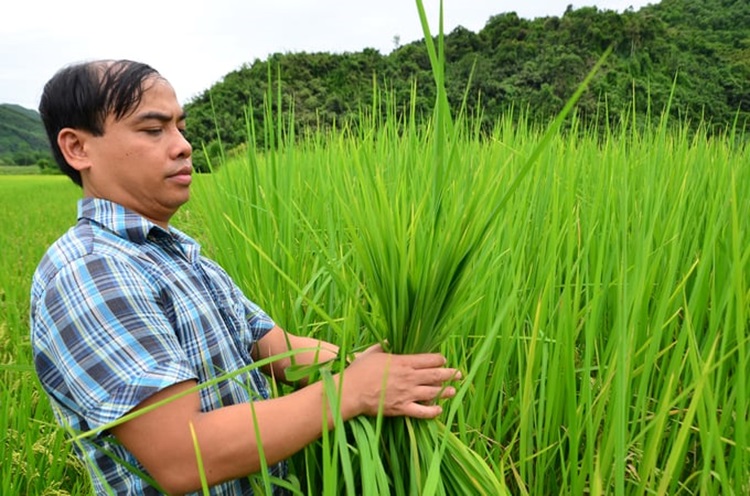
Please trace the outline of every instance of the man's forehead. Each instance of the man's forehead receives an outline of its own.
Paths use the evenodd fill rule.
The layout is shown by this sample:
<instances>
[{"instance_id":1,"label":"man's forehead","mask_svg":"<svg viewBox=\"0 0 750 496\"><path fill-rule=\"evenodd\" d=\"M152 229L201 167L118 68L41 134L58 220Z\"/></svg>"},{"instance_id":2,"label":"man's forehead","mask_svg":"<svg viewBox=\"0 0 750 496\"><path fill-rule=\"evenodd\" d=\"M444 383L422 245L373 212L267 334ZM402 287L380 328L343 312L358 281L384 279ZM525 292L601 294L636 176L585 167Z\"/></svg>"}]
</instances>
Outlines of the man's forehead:
<instances>
[{"instance_id":1,"label":"man's forehead","mask_svg":"<svg viewBox=\"0 0 750 496\"><path fill-rule=\"evenodd\" d=\"M185 119L185 113L182 107L177 100L174 91L168 81L159 75L153 75L142 81L142 91L139 97L139 101L134 103L130 110L118 119L112 111L106 116L106 120L110 121L115 120L125 120L137 122L148 120L170 121L175 120L179 121Z\"/></svg>"}]
</instances>

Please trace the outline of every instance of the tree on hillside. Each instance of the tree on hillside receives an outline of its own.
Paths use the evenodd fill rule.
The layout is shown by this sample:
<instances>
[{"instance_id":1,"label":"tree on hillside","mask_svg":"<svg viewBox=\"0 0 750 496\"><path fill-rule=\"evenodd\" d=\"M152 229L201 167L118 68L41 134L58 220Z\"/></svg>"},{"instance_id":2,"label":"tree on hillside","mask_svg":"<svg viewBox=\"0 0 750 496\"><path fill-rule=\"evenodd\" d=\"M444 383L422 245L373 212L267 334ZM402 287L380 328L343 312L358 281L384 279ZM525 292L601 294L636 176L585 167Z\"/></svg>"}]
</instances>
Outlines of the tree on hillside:
<instances>
[{"instance_id":1,"label":"tree on hillside","mask_svg":"<svg viewBox=\"0 0 750 496\"><path fill-rule=\"evenodd\" d=\"M36 111L24 108L17 105L0 104L0 161L5 164L18 165L32 165L41 157L51 157L48 141L39 115Z\"/></svg>"},{"instance_id":2,"label":"tree on hillside","mask_svg":"<svg viewBox=\"0 0 750 496\"><path fill-rule=\"evenodd\" d=\"M637 123L657 119L668 104L674 118L694 123L705 121L721 131L737 119L745 126L750 118L750 2L743 0L663 0L658 4L619 13L594 7L568 8L562 16L526 20L511 12L492 16L477 34L460 26L445 36L446 84L450 103L456 108L465 100L469 114L481 115L487 127L509 111L528 110L529 117L541 124L554 117L610 45L614 51L577 106L585 125L616 125L634 109ZM349 123L355 127L363 109L371 109L374 83L389 96L391 107L404 116L413 109L418 120L430 114L435 99L434 81L424 41L402 44L386 57L369 48L357 53L279 53L245 66L231 73L186 106L190 114L189 136L199 150L203 144L216 150L219 142L228 150L247 139L247 116L258 130L263 129L267 108L272 114L293 112L294 122L301 130ZM259 146L268 146L269 137L260 133L255 137Z\"/></svg>"}]
</instances>

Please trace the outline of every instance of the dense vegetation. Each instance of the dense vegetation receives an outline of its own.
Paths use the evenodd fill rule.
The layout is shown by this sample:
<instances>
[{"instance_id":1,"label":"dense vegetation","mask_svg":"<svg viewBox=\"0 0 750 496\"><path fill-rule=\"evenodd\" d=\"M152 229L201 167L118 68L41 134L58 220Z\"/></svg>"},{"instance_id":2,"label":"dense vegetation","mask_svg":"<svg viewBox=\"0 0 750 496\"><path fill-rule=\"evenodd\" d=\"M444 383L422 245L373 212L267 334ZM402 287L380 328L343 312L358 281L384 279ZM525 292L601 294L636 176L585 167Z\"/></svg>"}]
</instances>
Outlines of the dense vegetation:
<instances>
[{"instance_id":1,"label":"dense vegetation","mask_svg":"<svg viewBox=\"0 0 750 496\"><path fill-rule=\"evenodd\" d=\"M39 114L35 111L17 105L5 104L0 104L0 164L17 165L33 165L45 160L51 160L47 138Z\"/></svg>"},{"instance_id":2,"label":"dense vegetation","mask_svg":"<svg viewBox=\"0 0 750 496\"><path fill-rule=\"evenodd\" d=\"M617 125L627 114L642 124L651 117L657 118L668 106L675 122L703 123L713 130L747 124L750 117L750 3L744 0L664 0L658 4L620 13L589 7L568 10L560 17L547 17L528 20L511 13L492 16L478 34L461 27L446 35L446 81L450 102L456 107L465 97L468 113L480 115L487 130L506 112L529 109L531 119L542 124L557 113L604 51L613 45L614 51L577 108L584 125ZM423 40L401 46L386 56L371 48L355 53L278 53L235 70L186 106L190 115L189 134L196 145L206 145L210 156L216 156L220 144L232 148L245 140L248 103L254 108L254 126L262 130L263 113L258 111L271 84L272 92L280 91L300 128L357 122L361 108L370 104L374 89L386 90L392 97L396 110L413 103L417 115L430 115L434 101L434 82Z\"/></svg>"},{"instance_id":3,"label":"dense vegetation","mask_svg":"<svg viewBox=\"0 0 750 496\"><path fill-rule=\"evenodd\" d=\"M453 305L440 350L466 375L458 384L460 397L445 403L440 421L481 457L514 495L750 495L750 357L748 345L750 293L750 145L730 138L661 127L644 134L630 129L600 137L591 133L551 135L545 147L542 132L504 119L488 140L459 126L441 142L428 131L389 120L358 136L346 131L311 134L296 143L282 137L286 130L265 130L279 139L277 148L232 158L216 173L196 176L192 198L175 220L175 225L200 239L206 254L218 260L244 289L285 328L336 342L350 350L369 345L388 318L443 311L424 290L444 280L460 260L462 239L473 239L494 205L512 191L492 223L481 251L465 266L467 275L456 294L459 302L474 301L474 305ZM8 441L0 444L0 495L93 496L83 468L35 381L28 337L29 287L33 271L45 248L73 222L79 189L63 177L0 177L0 386L0 429ZM367 443L366 423L356 421L327 435L290 460L295 495L442 494L397 483L436 473L407 447L387 460L392 441ZM451 187L444 197L438 229L432 230L431 187ZM391 314L375 292L391 283L394 301L408 301ZM409 335L431 336L432 327L409 326ZM450 458L427 448L420 455ZM448 490L447 495L484 493Z\"/></svg>"}]
</instances>

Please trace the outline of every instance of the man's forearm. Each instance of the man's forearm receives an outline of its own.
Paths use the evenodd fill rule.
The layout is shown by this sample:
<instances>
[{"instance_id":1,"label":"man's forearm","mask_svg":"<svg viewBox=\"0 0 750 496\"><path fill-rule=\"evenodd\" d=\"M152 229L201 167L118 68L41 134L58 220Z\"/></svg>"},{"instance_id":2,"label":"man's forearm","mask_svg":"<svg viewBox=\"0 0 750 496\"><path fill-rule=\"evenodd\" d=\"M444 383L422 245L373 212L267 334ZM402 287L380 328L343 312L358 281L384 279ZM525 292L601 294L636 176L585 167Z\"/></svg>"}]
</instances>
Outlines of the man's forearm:
<instances>
[{"instance_id":1,"label":"man's forearm","mask_svg":"<svg viewBox=\"0 0 750 496\"><path fill-rule=\"evenodd\" d=\"M257 343L255 349L255 359L275 356L293 350L298 350L293 357L284 357L273 362L270 367L264 369L266 373L283 382L289 382L286 375L286 369L293 364L303 366L321 363L334 359L338 356L339 348L331 343L313 338L288 333L276 327ZM303 386L307 384L307 380L303 379L296 383Z\"/></svg>"},{"instance_id":2,"label":"man's forearm","mask_svg":"<svg viewBox=\"0 0 750 496\"><path fill-rule=\"evenodd\" d=\"M199 490L200 486L196 448L191 431L191 423L209 486L257 472L261 469L261 443L263 457L269 466L289 457L320 437L324 429L332 428L335 416L330 410L322 382L318 382L286 396L264 401L234 405L199 414L191 407L180 406L181 399L163 406L127 424L139 423L138 432L122 430L123 425L115 433L139 459L166 491L178 494ZM356 405L344 402L341 406L341 414L347 419L357 415ZM179 386L171 394L179 393Z\"/></svg>"},{"instance_id":3,"label":"man's forearm","mask_svg":"<svg viewBox=\"0 0 750 496\"><path fill-rule=\"evenodd\" d=\"M441 408L434 400L455 396L455 388L445 386L446 382L460 378L459 371L445 367L445 358L437 354L407 355L388 355L376 346L360 354L345 371L333 377L336 394L341 398L338 412L331 411L323 382L317 382L283 397L247 404L233 405L203 413L201 409L199 393L192 391L182 396L195 386L195 381L185 381L162 390L140 404L139 409L177 397L155 409L111 429L114 434L169 493L181 493L200 489L200 483L193 431L209 485L259 472L261 465L261 455L269 465L287 458L319 437L324 429L331 429L338 414L346 421L360 414L433 418L441 413Z\"/></svg>"},{"instance_id":4,"label":"man's forearm","mask_svg":"<svg viewBox=\"0 0 750 496\"><path fill-rule=\"evenodd\" d=\"M261 455L258 446L262 444L265 461L270 465L286 459L320 437L324 429L332 428L334 418L325 395L322 383L316 383L285 396L270 400L236 406L201 415L195 425L195 429L209 484L241 477L261 470ZM227 425L239 425L245 423L246 429L226 428Z\"/></svg>"}]
</instances>

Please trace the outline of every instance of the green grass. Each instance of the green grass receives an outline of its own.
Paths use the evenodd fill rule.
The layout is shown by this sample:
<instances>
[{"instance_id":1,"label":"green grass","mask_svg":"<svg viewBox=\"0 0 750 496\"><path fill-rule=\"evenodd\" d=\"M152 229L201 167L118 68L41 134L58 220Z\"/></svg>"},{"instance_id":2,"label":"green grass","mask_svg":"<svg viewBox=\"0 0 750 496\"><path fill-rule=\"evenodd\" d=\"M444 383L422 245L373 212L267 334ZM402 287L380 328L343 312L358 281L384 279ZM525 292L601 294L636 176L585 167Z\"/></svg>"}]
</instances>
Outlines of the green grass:
<instances>
[{"instance_id":1,"label":"green grass","mask_svg":"<svg viewBox=\"0 0 750 496\"><path fill-rule=\"evenodd\" d=\"M749 315L750 291L750 149L739 139L658 129L643 133L625 129L602 137L597 132L556 133L492 223L480 255L471 261L460 298L474 303L462 314L455 313L438 347L467 377L459 386L460 399L446 402L442 420L462 444L471 448L515 494L748 494L750 490ZM430 132L395 119L354 133L339 129L292 142L288 125L279 126L280 145L272 150L248 150L211 175L196 177L193 197L176 222L204 243L207 252L225 266L247 293L289 330L327 339L352 349L377 340L376 323L386 318L357 246L373 228L402 235L433 180L435 143ZM74 221L78 190L62 177L0 177L0 247L0 370L1 494L90 494L84 477L36 384L30 364L27 320L29 279L46 246ZM444 197L446 215L482 211L473 198L492 204L525 165L542 138L541 130L501 120L488 138L459 123L452 144L456 158L442 178L453 193ZM378 456L386 454L409 468L405 452L369 452L361 441L372 438L350 424L291 459L301 494L343 494L354 485L376 489L393 483L392 474L379 472ZM373 181L399 201L373 206L365 218L362 207L373 198ZM414 269L428 271L416 257ZM437 233L454 234L446 224ZM396 251L387 259L401 264ZM406 301L387 312L402 311Z\"/></svg>"},{"instance_id":2,"label":"green grass","mask_svg":"<svg viewBox=\"0 0 750 496\"><path fill-rule=\"evenodd\" d=\"M658 130L645 134L626 129L602 138L598 133L556 134L493 223L480 257L472 261L465 299L475 301L474 308L450 322L451 330L439 346L453 364L474 375L460 389L466 400L451 404L451 430L488 463L516 494L747 494L750 484L748 320L750 268L749 226L750 176L747 146L732 138ZM405 226L418 215L434 173L433 144L428 134L394 120L368 134L335 132L230 161L220 172L198 183L190 209L205 216L205 238L212 253L285 328L329 339L352 348L381 338L377 324L395 313L411 311L416 299L400 300L386 311L387 296L372 298L378 270L406 262ZM542 133L507 120L500 122L489 140L467 132L455 138L456 162L444 178L455 190L442 207L449 212L478 212L471 199L482 197L489 208L536 151ZM317 491L328 484L326 470L311 463L326 447L315 446L295 459L297 475ZM459 224L441 227L437 237L460 234ZM363 248L382 258L366 270ZM481 346L497 327L486 358L478 359ZM391 244L368 235L373 230L398 237ZM429 254L414 252L415 270L430 271L421 262ZM411 295L399 289L392 296Z\"/></svg>"},{"instance_id":3,"label":"green grass","mask_svg":"<svg viewBox=\"0 0 750 496\"><path fill-rule=\"evenodd\" d=\"M88 494L88 481L82 471L82 465L74 458L61 430L56 425L48 402L37 382L33 371L28 333L29 295L32 273L47 247L75 221L76 210L75 201L81 192L67 178L44 176L1 176L0 181L0 215L2 219L0 231L0 370L0 431L4 439L0 444L0 459L2 463L0 474L0 494L37 494L41 495Z\"/></svg>"},{"instance_id":4,"label":"green grass","mask_svg":"<svg viewBox=\"0 0 750 496\"><path fill-rule=\"evenodd\" d=\"M11 175L15 176L22 175L35 175L41 173L39 166L22 166L8 165L0 164L0 175Z\"/></svg>"}]
</instances>

